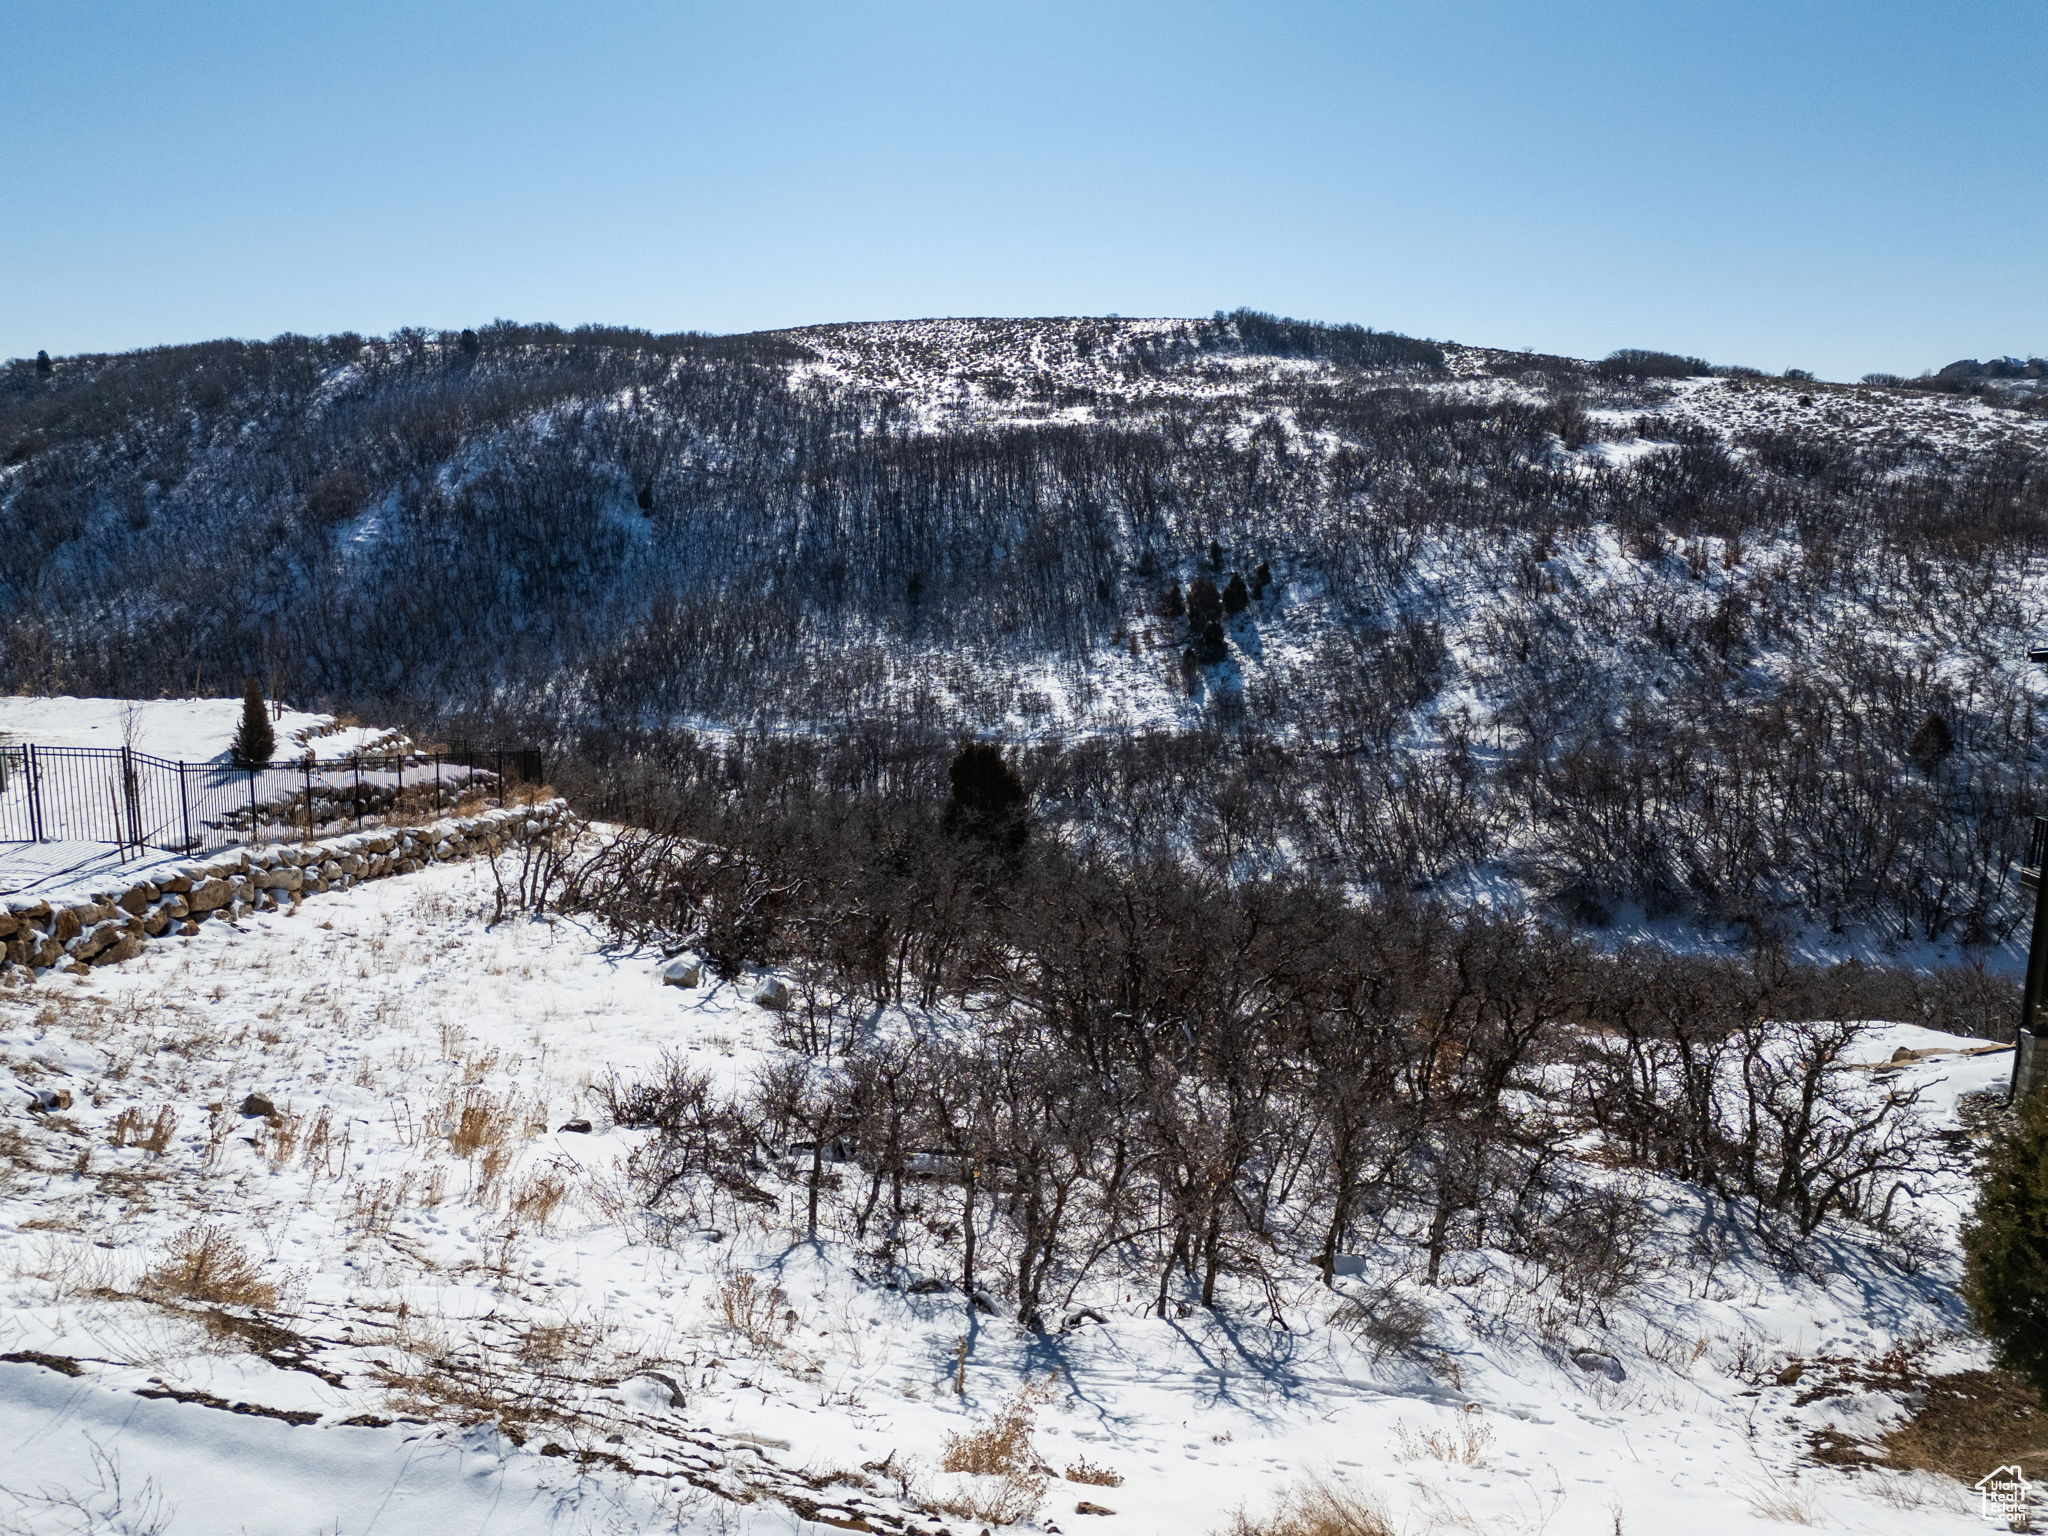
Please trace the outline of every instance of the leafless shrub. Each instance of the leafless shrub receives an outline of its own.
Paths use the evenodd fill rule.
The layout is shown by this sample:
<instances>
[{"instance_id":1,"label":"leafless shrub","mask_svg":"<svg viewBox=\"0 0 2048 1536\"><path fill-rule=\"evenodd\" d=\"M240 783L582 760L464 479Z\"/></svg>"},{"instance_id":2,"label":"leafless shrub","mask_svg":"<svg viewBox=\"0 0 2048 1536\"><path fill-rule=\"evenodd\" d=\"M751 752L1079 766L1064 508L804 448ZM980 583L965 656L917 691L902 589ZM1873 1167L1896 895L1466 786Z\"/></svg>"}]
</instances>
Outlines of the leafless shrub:
<instances>
[{"instance_id":1,"label":"leafless shrub","mask_svg":"<svg viewBox=\"0 0 2048 1536\"><path fill-rule=\"evenodd\" d=\"M795 1315L789 1308L789 1297L780 1289L747 1271L728 1275L720 1284L713 1301L715 1314L725 1328L758 1351L776 1349L795 1325Z\"/></svg>"},{"instance_id":2,"label":"leafless shrub","mask_svg":"<svg viewBox=\"0 0 2048 1536\"><path fill-rule=\"evenodd\" d=\"M970 1431L948 1433L941 1463L943 1470L980 1476L995 1476L1037 1472L1041 1467L1032 1440L1035 1409L1049 1399L1049 1390L1043 1384L1031 1381L1007 1399L990 1422Z\"/></svg>"},{"instance_id":3,"label":"leafless shrub","mask_svg":"<svg viewBox=\"0 0 2048 1536\"><path fill-rule=\"evenodd\" d=\"M1226 1530L1225 1536L1397 1536L1397 1528L1382 1506L1368 1495L1345 1488L1325 1479L1310 1480L1285 1495L1274 1513L1257 1519L1240 1512Z\"/></svg>"},{"instance_id":4,"label":"leafless shrub","mask_svg":"<svg viewBox=\"0 0 2048 1536\"><path fill-rule=\"evenodd\" d=\"M1082 1458L1069 1464L1062 1474L1066 1481L1096 1486L1113 1487L1121 1486L1124 1481L1123 1475L1110 1468L1098 1465Z\"/></svg>"},{"instance_id":5,"label":"leafless shrub","mask_svg":"<svg viewBox=\"0 0 2048 1536\"><path fill-rule=\"evenodd\" d=\"M199 1225L190 1229L171 1244L163 1261L144 1276L139 1287L146 1294L163 1298L269 1310L277 1305L278 1289L225 1229L215 1225Z\"/></svg>"}]
</instances>

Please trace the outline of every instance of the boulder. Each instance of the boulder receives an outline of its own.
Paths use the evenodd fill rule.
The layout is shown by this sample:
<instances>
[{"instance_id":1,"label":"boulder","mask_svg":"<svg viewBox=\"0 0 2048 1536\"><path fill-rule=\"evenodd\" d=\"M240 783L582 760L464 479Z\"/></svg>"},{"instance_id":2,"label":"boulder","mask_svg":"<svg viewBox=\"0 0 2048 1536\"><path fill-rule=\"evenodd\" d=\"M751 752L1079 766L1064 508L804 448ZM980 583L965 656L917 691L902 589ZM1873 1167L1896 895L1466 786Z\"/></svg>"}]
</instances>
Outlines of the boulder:
<instances>
[{"instance_id":1,"label":"boulder","mask_svg":"<svg viewBox=\"0 0 2048 1536\"><path fill-rule=\"evenodd\" d=\"M186 898L188 910L194 914L209 913L227 905L234 895L233 888L227 880L218 878L209 878L194 888Z\"/></svg>"},{"instance_id":2,"label":"boulder","mask_svg":"<svg viewBox=\"0 0 2048 1536\"><path fill-rule=\"evenodd\" d=\"M1571 1354L1572 1362L1581 1370L1590 1374L1599 1374L1614 1382L1620 1382L1626 1378L1626 1370L1614 1356L1604 1351L1592 1349L1578 1349Z\"/></svg>"},{"instance_id":3,"label":"boulder","mask_svg":"<svg viewBox=\"0 0 2048 1536\"><path fill-rule=\"evenodd\" d=\"M266 1118L275 1117L277 1113L274 1103L261 1093L250 1092L242 1102L239 1108L239 1113L246 1118L262 1117Z\"/></svg>"},{"instance_id":4,"label":"boulder","mask_svg":"<svg viewBox=\"0 0 2048 1536\"><path fill-rule=\"evenodd\" d=\"M701 985L702 970L700 962L685 957L676 957L666 962L657 969L662 984L688 989Z\"/></svg>"},{"instance_id":5,"label":"boulder","mask_svg":"<svg viewBox=\"0 0 2048 1536\"><path fill-rule=\"evenodd\" d=\"M149 937L161 936L168 930L173 920L173 915L161 906L147 913L141 919L143 931Z\"/></svg>"},{"instance_id":6,"label":"boulder","mask_svg":"<svg viewBox=\"0 0 2048 1536\"><path fill-rule=\"evenodd\" d=\"M155 886L146 882L133 887L121 894L116 903L120 909L132 916L139 916L145 911L158 894Z\"/></svg>"},{"instance_id":7,"label":"boulder","mask_svg":"<svg viewBox=\"0 0 2048 1536\"><path fill-rule=\"evenodd\" d=\"M94 967L119 963L138 957L145 949L145 940L141 935L133 933L121 933L113 944L98 952L90 962Z\"/></svg>"},{"instance_id":8,"label":"boulder","mask_svg":"<svg viewBox=\"0 0 2048 1536\"><path fill-rule=\"evenodd\" d=\"M87 961L93 960L124 937L126 931L122 925L110 922L96 925L85 931L68 945L69 952L77 959Z\"/></svg>"},{"instance_id":9,"label":"boulder","mask_svg":"<svg viewBox=\"0 0 2048 1536\"><path fill-rule=\"evenodd\" d=\"M789 986L779 978L770 978L761 984L754 994L752 1000L755 1004L771 1011L785 1011L791 1006L791 996Z\"/></svg>"}]
</instances>

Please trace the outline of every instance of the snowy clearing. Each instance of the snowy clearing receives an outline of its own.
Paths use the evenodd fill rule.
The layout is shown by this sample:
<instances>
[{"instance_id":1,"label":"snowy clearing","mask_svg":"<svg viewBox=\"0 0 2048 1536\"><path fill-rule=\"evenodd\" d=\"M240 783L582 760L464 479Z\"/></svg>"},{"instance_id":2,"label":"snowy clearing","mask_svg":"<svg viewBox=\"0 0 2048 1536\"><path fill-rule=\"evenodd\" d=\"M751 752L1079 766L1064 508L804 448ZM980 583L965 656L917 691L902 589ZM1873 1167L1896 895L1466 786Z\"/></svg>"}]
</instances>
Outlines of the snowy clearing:
<instances>
[{"instance_id":1,"label":"snowy clearing","mask_svg":"<svg viewBox=\"0 0 2048 1536\"><path fill-rule=\"evenodd\" d=\"M965 1307L957 1293L882 1289L836 1243L792 1244L772 1214L722 1232L664 1229L627 1198L617 1165L643 1135L606 1122L600 1086L677 1052L722 1083L742 1083L775 1057L775 1019L746 986L664 987L655 955L610 955L571 921L487 924L488 865L429 869L221 926L117 968L0 989L0 1080L69 1095L68 1107L32 1117L14 1086L0 1117L0 1511L22 1531L320 1533L817 1530L799 1511L887 1530L976 1532L985 1521L925 1510L989 1502L993 1480L937 1470L949 1436L987 1423L1035 1380L1035 1453L1054 1474L1030 1528L1198 1536L1316 1476L1375 1496L1403 1529L1746 1536L1801 1522L1826 1531L1946 1533L1985 1529L1962 1485L1926 1475L1822 1468L1805 1457L1816 1429L1881 1430L1901 1409L1874 1390L1813 1397L1777 1380L1788 1361L1823 1355L1873 1360L1904 1343L1940 1370L1976 1366L1946 1258L1915 1274L1846 1232L1829 1237L1830 1278L1796 1278L1754 1254L1704 1274L1673 1261L1596 1326L1532 1322L1482 1262L1419 1298L1441 1350L1430 1365L1373 1352L1327 1320L1356 1278L1325 1291L1305 1262L1273 1308L1152 1317L1140 1306L1045 1335ZM1944 1118L1962 1094L2003 1084L2008 1056L1939 1054L1898 1064ZM1877 1025L1867 1059L1984 1042ZM1958 1177L1924 1191L1928 1226L1950 1238L1967 1191ZM1695 1197L1674 1183L1667 1192L1674 1227L1697 1216Z\"/></svg>"}]
</instances>

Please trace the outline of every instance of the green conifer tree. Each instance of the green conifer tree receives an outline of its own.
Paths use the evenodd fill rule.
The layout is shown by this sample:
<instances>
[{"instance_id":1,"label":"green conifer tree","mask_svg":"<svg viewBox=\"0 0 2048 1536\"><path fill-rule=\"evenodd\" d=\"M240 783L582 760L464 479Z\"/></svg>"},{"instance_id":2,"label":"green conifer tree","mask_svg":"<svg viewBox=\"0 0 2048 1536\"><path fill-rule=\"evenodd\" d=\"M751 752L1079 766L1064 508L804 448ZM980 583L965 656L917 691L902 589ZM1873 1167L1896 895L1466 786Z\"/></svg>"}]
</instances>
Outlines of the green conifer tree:
<instances>
[{"instance_id":1,"label":"green conifer tree","mask_svg":"<svg viewBox=\"0 0 2048 1536\"><path fill-rule=\"evenodd\" d=\"M2035 1092L2016 1105L2012 1123L1996 1137L1986 1156L1974 1216L1962 1235L1965 1263L1962 1291L1981 1329L1990 1338L1997 1361L2028 1380L2036 1389L2048 1394L2048 1092Z\"/></svg>"},{"instance_id":2,"label":"green conifer tree","mask_svg":"<svg viewBox=\"0 0 2048 1536\"><path fill-rule=\"evenodd\" d=\"M274 754L276 740L267 705L257 679L251 674L245 680L242 717L230 747L230 758L235 767L245 770L265 766Z\"/></svg>"}]
</instances>

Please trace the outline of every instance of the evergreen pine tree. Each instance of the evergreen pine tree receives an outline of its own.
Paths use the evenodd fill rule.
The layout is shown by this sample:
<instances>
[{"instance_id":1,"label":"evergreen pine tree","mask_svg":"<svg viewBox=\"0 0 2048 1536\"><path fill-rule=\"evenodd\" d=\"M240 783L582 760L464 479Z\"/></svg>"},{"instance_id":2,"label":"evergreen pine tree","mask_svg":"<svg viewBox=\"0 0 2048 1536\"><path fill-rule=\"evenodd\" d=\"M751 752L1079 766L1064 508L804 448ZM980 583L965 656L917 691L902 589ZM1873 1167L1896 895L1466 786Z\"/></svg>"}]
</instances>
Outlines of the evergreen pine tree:
<instances>
[{"instance_id":1,"label":"evergreen pine tree","mask_svg":"<svg viewBox=\"0 0 2048 1536\"><path fill-rule=\"evenodd\" d=\"M1228 648L1221 622L1211 621L1202 628L1195 647L1198 658L1203 665L1217 665L1228 657Z\"/></svg>"},{"instance_id":2,"label":"evergreen pine tree","mask_svg":"<svg viewBox=\"0 0 2048 1536\"><path fill-rule=\"evenodd\" d=\"M1163 616L1171 620L1183 617L1187 611L1182 591L1178 583L1173 583L1168 588L1162 602L1161 612Z\"/></svg>"},{"instance_id":3,"label":"evergreen pine tree","mask_svg":"<svg viewBox=\"0 0 2048 1536\"><path fill-rule=\"evenodd\" d=\"M1923 772L1932 775L1953 749L1953 735L1945 719L1938 713L1930 713L1908 744L1908 754Z\"/></svg>"},{"instance_id":4,"label":"evergreen pine tree","mask_svg":"<svg viewBox=\"0 0 2048 1536\"><path fill-rule=\"evenodd\" d=\"M276 741L267 706L257 679L251 674L245 680L242 717L230 747L231 762L239 769L259 768L269 762L275 750Z\"/></svg>"},{"instance_id":5,"label":"evergreen pine tree","mask_svg":"<svg viewBox=\"0 0 2048 1536\"><path fill-rule=\"evenodd\" d=\"M1209 545L1208 560L1211 569L1217 571L1221 570L1223 563L1224 553L1220 542L1212 539Z\"/></svg>"},{"instance_id":6,"label":"evergreen pine tree","mask_svg":"<svg viewBox=\"0 0 2048 1536\"><path fill-rule=\"evenodd\" d=\"M1974 1215L1962 1238L1965 1260L1962 1292L2000 1363L2028 1380L2036 1389L2048 1394L2048 1092L2034 1092L2015 1106L2012 1123L1996 1137L1986 1156Z\"/></svg>"},{"instance_id":7,"label":"evergreen pine tree","mask_svg":"<svg viewBox=\"0 0 2048 1536\"><path fill-rule=\"evenodd\" d=\"M942 819L948 833L1012 850L1020 848L1029 834L1028 792L997 746L972 741L959 749L949 768L951 794Z\"/></svg>"},{"instance_id":8,"label":"evergreen pine tree","mask_svg":"<svg viewBox=\"0 0 2048 1536\"><path fill-rule=\"evenodd\" d=\"M38 350L35 360L35 369L38 377L47 378L53 373L53 364L46 350Z\"/></svg>"},{"instance_id":9,"label":"evergreen pine tree","mask_svg":"<svg viewBox=\"0 0 2048 1536\"><path fill-rule=\"evenodd\" d=\"M1223 605L1221 597L1213 583L1205 577L1198 579L1189 585L1186 596L1186 607L1189 631L1198 636L1210 624L1220 622L1223 616Z\"/></svg>"},{"instance_id":10,"label":"evergreen pine tree","mask_svg":"<svg viewBox=\"0 0 2048 1536\"><path fill-rule=\"evenodd\" d=\"M473 329L466 328L461 331L459 338L459 344L462 352L468 357L473 359L480 353L480 339Z\"/></svg>"},{"instance_id":11,"label":"evergreen pine tree","mask_svg":"<svg viewBox=\"0 0 2048 1536\"><path fill-rule=\"evenodd\" d=\"M1241 574L1233 572L1222 594L1221 603L1226 614L1233 616L1243 613L1250 604L1251 594Z\"/></svg>"},{"instance_id":12,"label":"evergreen pine tree","mask_svg":"<svg viewBox=\"0 0 2048 1536\"><path fill-rule=\"evenodd\" d=\"M1253 575L1251 587L1253 599L1262 599L1273 579L1269 564L1262 560L1257 567Z\"/></svg>"}]
</instances>

